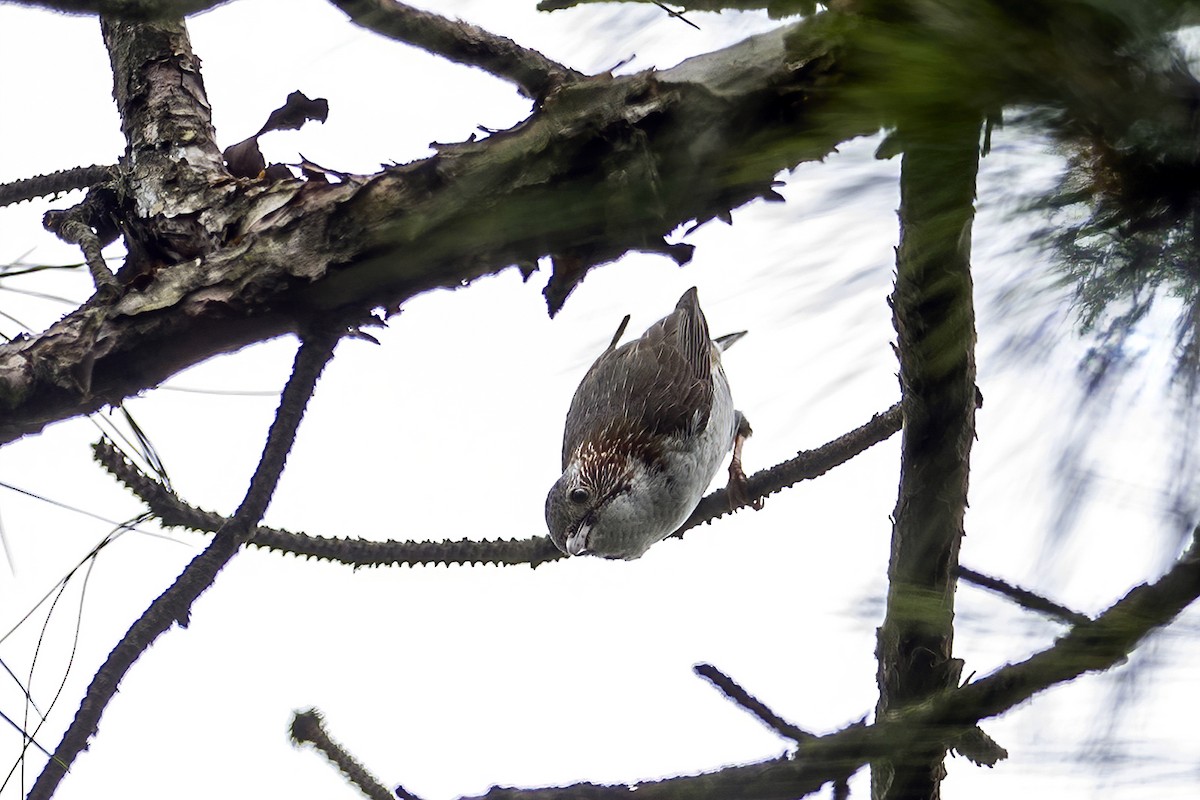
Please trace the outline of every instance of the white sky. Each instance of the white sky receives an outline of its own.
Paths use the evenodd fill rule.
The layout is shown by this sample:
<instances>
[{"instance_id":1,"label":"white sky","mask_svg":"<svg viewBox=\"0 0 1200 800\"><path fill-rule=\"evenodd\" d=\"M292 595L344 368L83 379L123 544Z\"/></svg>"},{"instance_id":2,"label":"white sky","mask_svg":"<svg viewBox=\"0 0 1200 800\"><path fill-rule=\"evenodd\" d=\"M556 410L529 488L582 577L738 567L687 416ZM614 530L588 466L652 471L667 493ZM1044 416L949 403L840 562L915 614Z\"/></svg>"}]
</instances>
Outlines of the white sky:
<instances>
[{"instance_id":1,"label":"white sky","mask_svg":"<svg viewBox=\"0 0 1200 800\"><path fill-rule=\"evenodd\" d=\"M785 745L689 671L709 660L796 724L822 733L864 716L875 704L874 628L881 621L898 437L825 476L629 563L576 559L539 568L350 569L250 550L239 556L195 607L190 629L170 631L138 662L57 796L354 798L359 794L314 752L293 750L285 734L293 708L320 707L333 734L382 779L434 800L505 786L648 779L771 757ZM593 272L554 322L543 311L544 272L524 284L515 272L413 300L374 345L345 341L321 382L266 523L319 534L414 539L542 535L542 498L556 475L563 417L576 383L626 312L638 332L670 309L683 289L696 285L714 333L751 329L725 360L736 399L757 430L746 451L747 470L768 466L844 433L897 399L889 308L898 163L874 161L871 141L787 176L786 204L750 206L687 237L699 250L685 270L661 258L633 257ZM976 243L982 393L964 564L1047 592L1090 613L1162 570L1173 535L1158 517L1173 431L1156 387L1170 342L1150 339L1144 370L1111 400L1111 416L1077 418L1074 365L1082 351L1052 292L1028 297L1022 317L994 303L1008 276L1042 270L1033 253L1013 251L1033 221L1010 216L1019 192L1044 181L1057 162L1015 131L1000 131L981 178ZM362 171L426 156L429 141L462 141L479 125L500 129L521 120L529 106L503 82L357 30L327 3L239 0L189 22L222 146L245 138L294 89L331 101L329 122L263 138L269 159L294 160L298 153L335 170ZM1082 679L985 726L1013 756L992 771L951 758L945 797L1194 797L1197 785L1199 692L1186 665L1197 656L1195 612L1134 661L1143 677L1111 737L1104 712L1124 674ZM0 6L0 182L81 164L114 162L123 148L96 20ZM275 398L178 393L170 387L278 391L286 377L295 342L268 343L196 367L126 404L161 453L184 499L228 514L240 500L275 407ZM626 70L666 66L771 26L760 15L696 16L701 33L649 8L606 6L539 16L532 0L440 4L440 8L590 72L637 54ZM125 535L98 558L84 599L79 644L63 693L37 739L52 750L96 667L139 612L204 544L200 537ZM10 629L112 526L0 489L11 570L0 566L0 634ZM82 418L0 450L0 480L119 521L141 507L89 460L96 426ZM961 588L956 652L980 675L1049 644L1060 629L969 587ZM78 202L76 196L0 210L0 261L76 262L79 256L40 229L43 210ZM1097 426L1094 447L1080 462L1098 477L1076 529L1052 534L1055 494L1075 478L1057 459L1074 425ZM81 586L75 578L51 621L32 682L34 697L45 710L67 666ZM40 330L71 306L3 291L0 311ZM44 612L0 643L0 657L19 674L28 674ZM86 298L85 273L5 280L0 286ZM1002 343L1050 314L1045 356L1004 360ZM20 719L20 690L0 681L0 710ZM16 760L20 736L0 728L0 763ZM26 786L43 764L31 754ZM0 798L20 796L15 777Z\"/></svg>"}]
</instances>

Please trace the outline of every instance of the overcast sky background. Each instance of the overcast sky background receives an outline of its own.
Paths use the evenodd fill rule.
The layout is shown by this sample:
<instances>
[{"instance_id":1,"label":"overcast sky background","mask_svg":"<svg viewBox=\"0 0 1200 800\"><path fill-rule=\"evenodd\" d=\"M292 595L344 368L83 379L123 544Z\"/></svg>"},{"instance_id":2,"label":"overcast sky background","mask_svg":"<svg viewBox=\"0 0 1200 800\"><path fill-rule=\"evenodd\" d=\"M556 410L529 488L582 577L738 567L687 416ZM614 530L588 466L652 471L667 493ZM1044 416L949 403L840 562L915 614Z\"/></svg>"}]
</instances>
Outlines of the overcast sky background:
<instances>
[{"instance_id":1,"label":"overcast sky background","mask_svg":"<svg viewBox=\"0 0 1200 800\"><path fill-rule=\"evenodd\" d=\"M792 722L821 733L868 715L876 702L874 636L882 615L899 436L826 475L627 563L578 558L537 568L351 569L246 550L195 605L191 627L164 635L136 665L56 796L353 798L359 796L317 753L292 749L285 734L293 709L320 707L332 733L385 782L434 800L510 785L631 781L705 770L777 755L786 745L691 673L692 664L711 661ZM265 523L316 534L425 539L541 536L543 495L557 476L563 417L577 382L627 312L637 333L670 310L683 290L696 285L713 332L751 331L725 358L736 401L756 429L744 456L751 472L843 435L898 399L889 309L899 162L875 160L873 139L784 177L786 204L754 204L686 236L697 256L684 270L663 258L635 256L593 272L552 322L540 294L546 271L523 283L516 271L414 299L378 336L383 346L343 341L319 386ZM975 233L981 409L962 562L1093 613L1165 568L1190 521L1164 519L1164 499L1174 475L1175 410L1161 391L1170 355L1169 308L1136 341L1146 357L1097 409L1080 412L1076 364L1084 351L1042 256L1019 245L1042 220L1016 210L1060 165L1028 131L1002 129L982 166ZM329 122L263 138L268 158L363 172L429 155L428 143L462 141L479 127L510 128L529 107L506 83L359 30L319 0L241 0L189 20L222 147L247 137L295 89L330 100ZM1197 613L1193 610L1118 671L1058 689L984 726L1012 755L992 771L950 758L945 797L1194 798L1200 779ZM89 163L112 163L124 151L97 20L0 6L0 182ZM289 337L207 362L128 402L185 501L227 514L237 506L256 462L296 345ZM82 572L71 582L47 628L31 690L44 711L70 665L66 686L37 739L52 751L99 663L135 618L206 542L199 535L126 533L98 556L81 603ZM762 14L692 15L700 32L652 8L608 6L538 15L533 0L490 0L437 6L587 72L664 67L772 27ZM0 488L8 561L0 566L0 636L109 533L113 525ZM140 504L89 460L97 424L77 418L0 450L0 481L117 521L139 513ZM1062 629L967 585L960 588L956 652L979 675L1049 645ZM0 333L43 329L89 295L87 274L74 270L0 282ZM0 209L0 262L71 263L80 257L40 228L41 213L78 202L75 196ZM19 675L28 675L45 609L0 642L0 657ZM15 683L0 681L0 710L20 720L23 697ZM16 761L21 737L0 727L0 764ZM195 389L270 393L266 396L197 394ZM30 754L26 787L44 761ZM20 797L19 775L0 798ZM78 649L68 660L81 606ZM865 797L866 772L852 786Z\"/></svg>"}]
</instances>

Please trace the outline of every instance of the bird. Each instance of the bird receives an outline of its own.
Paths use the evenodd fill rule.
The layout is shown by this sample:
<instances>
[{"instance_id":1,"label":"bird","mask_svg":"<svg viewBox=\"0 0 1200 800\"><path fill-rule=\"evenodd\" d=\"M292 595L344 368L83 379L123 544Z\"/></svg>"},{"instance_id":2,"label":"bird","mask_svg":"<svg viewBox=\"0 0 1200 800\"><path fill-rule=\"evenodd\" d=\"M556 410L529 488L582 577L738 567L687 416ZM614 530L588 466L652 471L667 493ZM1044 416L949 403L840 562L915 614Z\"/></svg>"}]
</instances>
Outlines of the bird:
<instances>
[{"instance_id":1,"label":"bird","mask_svg":"<svg viewBox=\"0 0 1200 800\"><path fill-rule=\"evenodd\" d=\"M730 450L730 505L752 504L757 509L762 503L749 500L741 464L742 445L752 431L744 415L736 409L721 361L721 352L743 336L745 331L712 340L695 286L684 293L671 313L649 327L640 338L617 347L630 317L626 316L606 350L592 364L575 392L566 417L562 453L562 473L547 495L544 512L551 540L563 554L630 560L640 558L649 547L673 533L693 512Z\"/></svg>"}]
</instances>

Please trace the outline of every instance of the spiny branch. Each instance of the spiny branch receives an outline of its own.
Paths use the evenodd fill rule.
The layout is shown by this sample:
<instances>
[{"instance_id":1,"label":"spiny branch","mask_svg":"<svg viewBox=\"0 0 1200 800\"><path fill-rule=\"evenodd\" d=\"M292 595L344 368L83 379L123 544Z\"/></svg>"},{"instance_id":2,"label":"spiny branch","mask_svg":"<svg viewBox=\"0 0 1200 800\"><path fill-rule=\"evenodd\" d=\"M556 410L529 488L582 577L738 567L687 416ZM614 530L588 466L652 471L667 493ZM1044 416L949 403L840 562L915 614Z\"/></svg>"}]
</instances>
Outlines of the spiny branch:
<instances>
[{"instance_id":1,"label":"spiny branch","mask_svg":"<svg viewBox=\"0 0 1200 800\"><path fill-rule=\"evenodd\" d=\"M26 800L49 800L71 764L96 732L103 712L116 693L119 683L143 652L176 621L183 628L188 624L193 603L216 579L217 575L254 533L276 487L305 409L321 372L330 359L341 333L325 329L304 340L297 352L291 376L284 390L261 457L243 501L235 513L221 525L212 543L187 566L171 587L155 599L112 651L93 679L76 715L51 759L40 774Z\"/></svg>"},{"instance_id":2,"label":"spiny branch","mask_svg":"<svg viewBox=\"0 0 1200 800\"><path fill-rule=\"evenodd\" d=\"M540 100L563 83L584 79L584 75L511 40L462 21L457 21L392 0L333 0L334 5L347 14L354 23L380 34L412 45L457 63L473 66L514 84L529 98Z\"/></svg>"},{"instance_id":3,"label":"spiny branch","mask_svg":"<svg viewBox=\"0 0 1200 800\"><path fill-rule=\"evenodd\" d=\"M251 545L304 557L339 562L356 568L401 565L492 564L506 566L529 564L534 567L564 558L545 535L527 539L422 541L324 537L264 526L256 529ZM816 478L897 432L900 423L898 405L873 417L868 423L815 450L801 452L796 458L754 475L747 482L759 498L804 480ZM227 518L186 503L166 487L137 468L112 443L103 440L92 445L95 459L113 476L137 495L164 525L211 533L221 528ZM966 582L1000 593L1028 610L1047 614L1068 624L1087 622L1090 618L1026 589L962 566L956 574ZM682 537L688 529L722 516L729 509L724 488L706 496L686 524L674 535Z\"/></svg>"},{"instance_id":4,"label":"spiny branch","mask_svg":"<svg viewBox=\"0 0 1200 800\"><path fill-rule=\"evenodd\" d=\"M899 402L886 411L876 415L864 425L815 450L799 452L795 458L754 474L746 480L746 494L741 505L732 509L727 489L720 489L704 497L688 519L671 537L680 537L692 528L719 518L741 507L748 506L801 481L813 479L844 463L865 450L885 440L900 430L903 421Z\"/></svg>"},{"instance_id":5,"label":"spiny branch","mask_svg":"<svg viewBox=\"0 0 1200 800\"><path fill-rule=\"evenodd\" d=\"M0 185L0 206L17 203L39 197L88 187L110 179L117 167L110 165L93 165L85 167L78 167L23 179Z\"/></svg>"},{"instance_id":6,"label":"spiny branch","mask_svg":"<svg viewBox=\"0 0 1200 800\"><path fill-rule=\"evenodd\" d=\"M311 743L371 800L395 800L396 796L385 787L364 767L338 743L331 738L325 728L322 715L315 708L304 712L295 712L289 734L296 745ZM417 799L405 793L412 800Z\"/></svg>"},{"instance_id":7,"label":"spiny branch","mask_svg":"<svg viewBox=\"0 0 1200 800\"><path fill-rule=\"evenodd\" d=\"M335 561L356 567L407 564L491 563L505 565L528 564L534 567L563 557L545 535L523 540L478 541L377 541L321 537L263 527L256 531L251 544L305 557ZM860 427L817 449L800 453L797 457L748 478L749 500L776 492L803 480L816 478L894 434L901 424L897 405ZM219 529L224 522L223 516L190 506L129 462L109 442L100 441L93 448L96 460L143 501L167 527L180 527L209 532ZM686 523L672 536L681 536L691 528L729 513L729 503L724 488L706 496Z\"/></svg>"}]
</instances>

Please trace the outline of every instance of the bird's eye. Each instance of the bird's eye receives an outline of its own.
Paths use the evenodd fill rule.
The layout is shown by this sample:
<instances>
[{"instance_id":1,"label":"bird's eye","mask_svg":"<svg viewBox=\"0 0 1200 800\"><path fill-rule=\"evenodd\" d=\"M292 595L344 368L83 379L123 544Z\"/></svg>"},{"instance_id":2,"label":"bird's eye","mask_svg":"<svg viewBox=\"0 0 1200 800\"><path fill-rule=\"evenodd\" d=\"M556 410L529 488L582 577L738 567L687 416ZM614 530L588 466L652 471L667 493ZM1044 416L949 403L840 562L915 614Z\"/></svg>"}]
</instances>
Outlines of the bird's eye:
<instances>
[{"instance_id":1,"label":"bird's eye","mask_svg":"<svg viewBox=\"0 0 1200 800\"><path fill-rule=\"evenodd\" d=\"M568 497L573 503L580 504L586 503L590 497L590 493L585 487L575 487L568 492Z\"/></svg>"}]
</instances>

